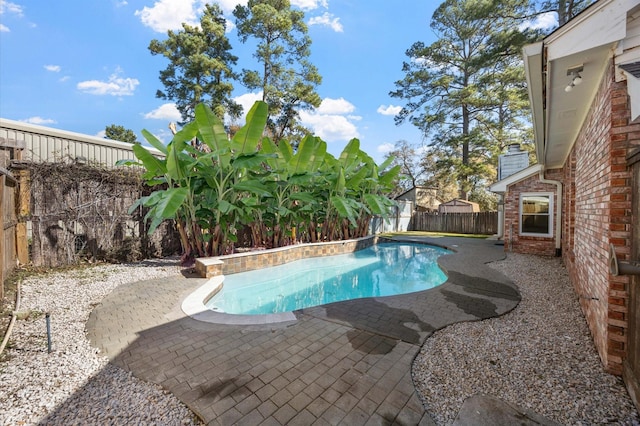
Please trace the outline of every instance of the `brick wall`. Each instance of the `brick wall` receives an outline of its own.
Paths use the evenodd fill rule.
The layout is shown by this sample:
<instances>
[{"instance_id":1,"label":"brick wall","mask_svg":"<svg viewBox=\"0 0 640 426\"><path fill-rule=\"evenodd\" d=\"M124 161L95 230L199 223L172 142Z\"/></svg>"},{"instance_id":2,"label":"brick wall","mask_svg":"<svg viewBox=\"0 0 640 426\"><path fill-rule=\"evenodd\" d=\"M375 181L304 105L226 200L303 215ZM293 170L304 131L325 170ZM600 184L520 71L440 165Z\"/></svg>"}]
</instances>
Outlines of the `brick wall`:
<instances>
[{"instance_id":1,"label":"brick wall","mask_svg":"<svg viewBox=\"0 0 640 426\"><path fill-rule=\"evenodd\" d=\"M628 292L629 278L624 276L612 277L609 271L609 245L614 244L619 260L629 260L631 248L632 192L631 171L626 165L626 155L640 145L640 123L630 123L630 108L625 81L615 82L613 64L610 63L577 139L562 169L545 171L545 179L562 181L562 255L605 369L612 374L621 374L626 345L628 317ZM555 243L553 238L537 238L518 235L520 215L519 208L520 194L524 192L556 192L555 185L541 183L536 175L508 187L505 199L505 250L542 255L555 255ZM558 206L558 200L554 199L554 211Z\"/></svg>"},{"instance_id":2,"label":"brick wall","mask_svg":"<svg viewBox=\"0 0 640 426\"><path fill-rule=\"evenodd\" d=\"M537 174L510 186L505 196L504 211L505 227L504 232L505 250L520 253L526 253L547 256L555 256L555 242L554 238L550 238L526 236L520 235L519 231L520 227L520 199L521 193L530 192L549 192L556 193L556 185L540 182L538 173ZM555 215L557 211L557 200L554 194L554 211L549 220L553 222L555 231Z\"/></svg>"},{"instance_id":3,"label":"brick wall","mask_svg":"<svg viewBox=\"0 0 640 426\"><path fill-rule=\"evenodd\" d=\"M595 343L606 370L615 374L621 374L626 342L628 294L626 290L628 277L612 277L609 272L609 244L616 246L619 257L625 258L630 253L631 223L631 176L624 160L633 139L638 139L640 125L629 125L630 112L626 87L626 82L615 82L612 64L605 75L586 119L563 169L565 187L563 195L563 233L562 238L563 256Z\"/></svg>"}]
</instances>

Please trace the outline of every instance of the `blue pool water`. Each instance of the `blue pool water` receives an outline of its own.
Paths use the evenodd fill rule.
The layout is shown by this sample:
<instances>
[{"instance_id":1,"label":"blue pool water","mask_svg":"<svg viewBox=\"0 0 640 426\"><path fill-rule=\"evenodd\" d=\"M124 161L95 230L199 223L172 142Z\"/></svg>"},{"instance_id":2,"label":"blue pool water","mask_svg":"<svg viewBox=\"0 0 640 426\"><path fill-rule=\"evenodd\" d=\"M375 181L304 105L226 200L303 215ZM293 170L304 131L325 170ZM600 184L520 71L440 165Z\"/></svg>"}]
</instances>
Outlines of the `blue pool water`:
<instances>
[{"instance_id":1,"label":"blue pool water","mask_svg":"<svg viewBox=\"0 0 640 426\"><path fill-rule=\"evenodd\" d=\"M415 292L435 287L446 281L447 277L437 265L436 258L450 251L437 247L412 243L384 243L349 254L304 259L278 266L224 276L223 288L205 304L214 311L235 314L268 314L286 312L329 303L360 298L385 296Z\"/></svg>"}]
</instances>

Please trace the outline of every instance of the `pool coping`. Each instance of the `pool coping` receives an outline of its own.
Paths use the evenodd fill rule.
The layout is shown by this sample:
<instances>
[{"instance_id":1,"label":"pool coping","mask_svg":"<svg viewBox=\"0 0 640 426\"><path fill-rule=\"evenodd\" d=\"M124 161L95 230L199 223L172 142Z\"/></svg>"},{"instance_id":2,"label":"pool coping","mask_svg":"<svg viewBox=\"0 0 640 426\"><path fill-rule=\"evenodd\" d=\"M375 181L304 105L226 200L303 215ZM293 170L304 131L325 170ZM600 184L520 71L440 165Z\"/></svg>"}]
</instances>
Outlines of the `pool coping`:
<instances>
[{"instance_id":1,"label":"pool coping","mask_svg":"<svg viewBox=\"0 0 640 426\"><path fill-rule=\"evenodd\" d=\"M209 308L205 305L209 299L215 295L223 286L224 275L219 275L211 278L205 283L185 298L182 303L181 308L184 313L193 319L204 322L211 323L229 325L256 325L294 321L297 319L293 312L289 312L273 314L249 315L231 314L223 312L217 312Z\"/></svg>"},{"instance_id":2,"label":"pool coping","mask_svg":"<svg viewBox=\"0 0 640 426\"><path fill-rule=\"evenodd\" d=\"M184 299L181 305L183 313L195 320L209 323L227 325L259 325L292 322L297 320L296 312L301 312L302 310L291 311L281 313L248 315L218 312L206 306L206 303L222 289L225 275L219 274L211 277L202 285ZM198 259L205 268L211 265L219 266L215 269L221 272L225 259L240 258L250 255L267 256L289 250L302 251L307 247L335 245L344 248L353 245L354 249L342 251L331 255L352 253L377 244L382 240L388 242L410 242L434 246L454 252L456 249L423 241L404 241L376 235L357 239L328 242L302 244L252 252L248 252L209 258ZM287 261L268 265L264 267L281 265L298 260L319 256L293 258ZM448 281L448 272L438 261L438 266L447 276L447 280L435 288L445 285ZM200 275L209 275L202 266L196 269ZM364 242L368 244L371 239L371 244L366 246L358 243ZM428 289L420 291L428 291L434 289Z\"/></svg>"}]
</instances>

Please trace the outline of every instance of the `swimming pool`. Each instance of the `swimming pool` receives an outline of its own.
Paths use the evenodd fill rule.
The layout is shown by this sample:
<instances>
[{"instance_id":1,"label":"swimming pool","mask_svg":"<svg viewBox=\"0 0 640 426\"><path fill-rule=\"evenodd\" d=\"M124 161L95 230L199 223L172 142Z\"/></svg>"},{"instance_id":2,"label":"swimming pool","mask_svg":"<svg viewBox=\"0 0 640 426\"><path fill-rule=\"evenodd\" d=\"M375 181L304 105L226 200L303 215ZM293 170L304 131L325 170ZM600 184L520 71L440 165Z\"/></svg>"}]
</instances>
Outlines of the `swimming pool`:
<instances>
[{"instance_id":1,"label":"swimming pool","mask_svg":"<svg viewBox=\"0 0 640 426\"><path fill-rule=\"evenodd\" d=\"M304 259L273 267L227 275L217 293L206 302L206 306L214 312L244 315L258 315L282 313L335 302L360 298L385 296L410 293L429 289L444 283L447 277L437 265L436 258L451 251L437 247L421 244L404 242L379 244L349 254Z\"/></svg>"}]
</instances>

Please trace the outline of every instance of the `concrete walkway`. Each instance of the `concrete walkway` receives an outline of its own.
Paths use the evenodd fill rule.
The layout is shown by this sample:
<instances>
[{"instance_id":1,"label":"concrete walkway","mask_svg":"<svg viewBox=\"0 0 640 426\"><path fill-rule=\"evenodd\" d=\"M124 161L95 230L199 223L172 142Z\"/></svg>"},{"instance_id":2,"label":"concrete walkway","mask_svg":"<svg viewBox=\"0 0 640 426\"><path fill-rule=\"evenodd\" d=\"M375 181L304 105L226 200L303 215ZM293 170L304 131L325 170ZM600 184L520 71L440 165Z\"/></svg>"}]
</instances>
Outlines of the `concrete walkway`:
<instances>
[{"instance_id":1,"label":"concrete walkway","mask_svg":"<svg viewBox=\"0 0 640 426\"><path fill-rule=\"evenodd\" d=\"M95 308L86 326L89 339L114 364L149 382L157 383L173 393L209 425L247 424L335 425L394 424L433 424L416 394L411 377L411 365L423 342L435 330L456 322L489 318L503 314L514 308L520 299L517 289L505 276L486 267L485 263L504 258L503 247L495 245L495 241L466 238L412 238L457 250L456 254L443 256L438 260L450 278L445 284L431 290L404 295L342 302L298 311L294 322L259 326L236 326L205 323L186 317L179 308L182 300L206 280L192 276L152 280L119 286Z\"/></svg>"}]
</instances>

